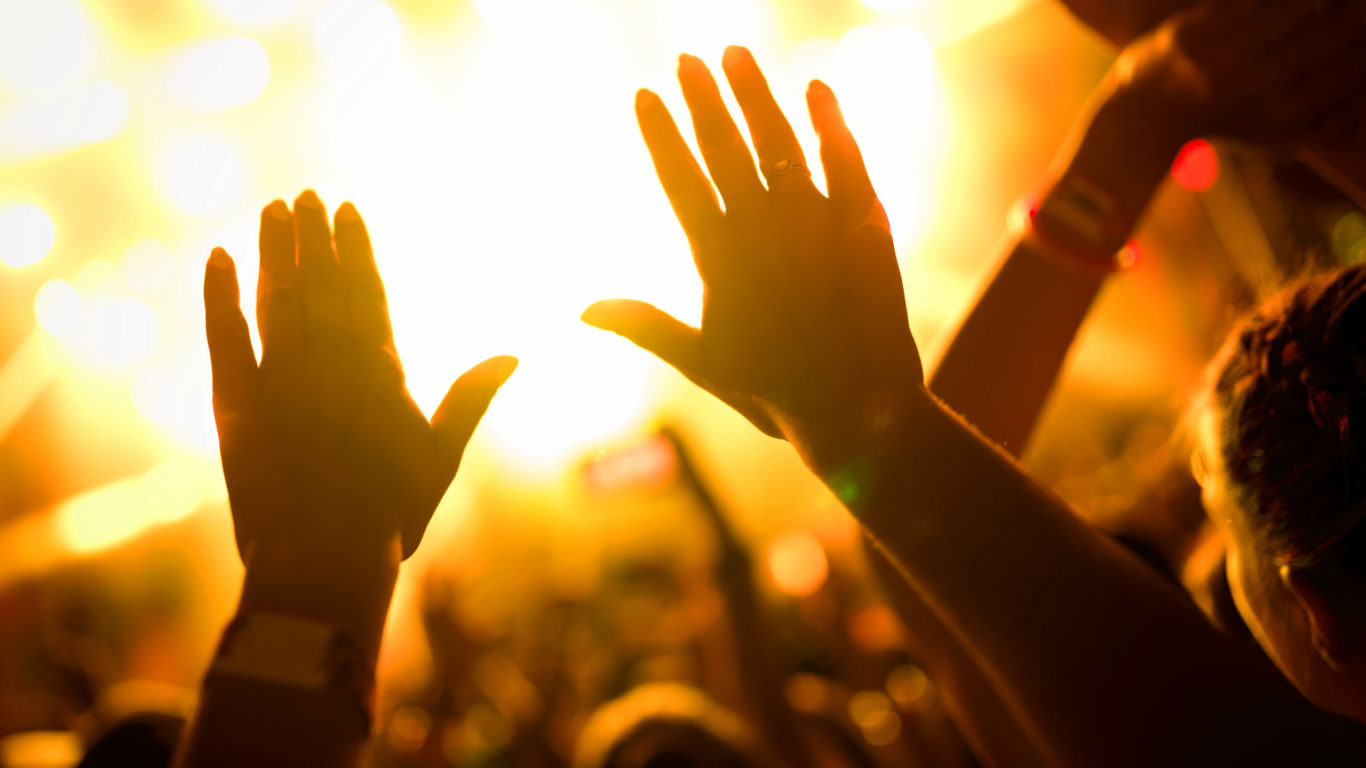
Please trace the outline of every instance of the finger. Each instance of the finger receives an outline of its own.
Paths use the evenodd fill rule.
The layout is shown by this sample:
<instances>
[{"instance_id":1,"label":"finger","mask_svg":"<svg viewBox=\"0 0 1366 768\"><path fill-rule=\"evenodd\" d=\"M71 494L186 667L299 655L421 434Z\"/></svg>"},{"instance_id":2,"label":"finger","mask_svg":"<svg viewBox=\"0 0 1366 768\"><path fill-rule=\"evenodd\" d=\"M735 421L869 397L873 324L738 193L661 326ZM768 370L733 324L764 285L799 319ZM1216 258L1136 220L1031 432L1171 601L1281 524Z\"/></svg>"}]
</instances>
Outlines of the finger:
<instances>
[{"instance_id":1,"label":"finger","mask_svg":"<svg viewBox=\"0 0 1366 768\"><path fill-rule=\"evenodd\" d=\"M695 254L707 253L706 246L714 236L721 219L721 212L712 187L680 133L670 113L656 94L643 89L637 92L635 107L638 122L658 177L674 211L689 240Z\"/></svg>"},{"instance_id":2,"label":"finger","mask_svg":"<svg viewBox=\"0 0 1366 768\"><path fill-rule=\"evenodd\" d=\"M792 128L773 96L765 77L748 49L738 46L727 47L722 60L723 68L743 114L758 157L760 167L771 188L778 179L791 180L795 183L806 182L806 187L812 189L809 174L789 173L792 169L803 169L807 167L803 152Z\"/></svg>"},{"instance_id":3,"label":"finger","mask_svg":"<svg viewBox=\"0 0 1366 768\"><path fill-rule=\"evenodd\" d=\"M257 308L258 326L261 337L263 359L272 356L276 350L292 348L302 343L304 337L302 304L299 293L293 216L283 200L275 200L262 210L258 242L260 255L257 291Z\"/></svg>"},{"instance_id":4,"label":"finger","mask_svg":"<svg viewBox=\"0 0 1366 768\"><path fill-rule=\"evenodd\" d=\"M322 202L312 190L307 190L296 198L294 210L296 234L298 246L298 265L302 294L306 329L310 342L326 339L334 339L347 333L346 307L340 270L334 250L325 207Z\"/></svg>"},{"instance_id":5,"label":"finger","mask_svg":"<svg viewBox=\"0 0 1366 768\"><path fill-rule=\"evenodd\" d=\"M498 390L517 368L519 361L513 356L497 356L480 363L459 377L451 387L431 419L431 425L438 442L439 477L444 478L443 487L454 477L467 444Z\"/></svg>"},{"instance_id":6,"label":"finger","mask_svg":"<svg viewBox=\"0 0 1366 768\"><path fill-rule=\"evenodd\" d=\"M617 334L655 355L689 377L700 375L700 331L676 319L654 306L644 302L618 299L597 302L586 309L580 318L588 325Z\"/></svg>"},{"instance_id":7,"label":"finger","mask_svg":"<svg viewBox=\"0 0 1366 768\"><path fill-rule=\"evenodd\" d=\"M240 309L240 295L234 262L222 248L214 248L207 263L203 288L205 306L206 332L211 364L215 412L221 416L224 409L228 412L238 411L246 404L257 369L257 363L251 342L249 329Z\"/></svg>"},{"instance_id":8,"label":"finger","mask_svg":"<svg viewBox=\"0 0 1366 768\"><path fill-rule=\"evenodd\" d=\"M807 100L813 127L819 139L821 160L826 178L828 195L843 219L850 224L875 223L887 226L885 214L878 200L858 145L847 125L835 96L828 86L819 80L813 80L808 87Z\"/></svg>"},{"instance_id":9,"label":"finger","mask_svg":"<svg viewBox=\"0 0 1366 768\"><path fill-rule=\"evenodd\" d=\"M345 285L351 330L358 342L365 345L393 348L392 332L384 287L374 260L372 247L365 224L353 205L348 202L340 206L334 217L334 238L343 281Z\"/></svg>"},{"instance_id":10,"label":"finger","mask_svg":"<svg viewBox=\"0 0 1366 768\"><path fill-rule=\"evenodd\" d=\"M716 82L705 64L698 58L685 54L680 57L678 76L684 97L687 102L703 159L728 210L752 206L765 191L756 172L751 154L725 105Z\"/></svg>"}]
</instances>

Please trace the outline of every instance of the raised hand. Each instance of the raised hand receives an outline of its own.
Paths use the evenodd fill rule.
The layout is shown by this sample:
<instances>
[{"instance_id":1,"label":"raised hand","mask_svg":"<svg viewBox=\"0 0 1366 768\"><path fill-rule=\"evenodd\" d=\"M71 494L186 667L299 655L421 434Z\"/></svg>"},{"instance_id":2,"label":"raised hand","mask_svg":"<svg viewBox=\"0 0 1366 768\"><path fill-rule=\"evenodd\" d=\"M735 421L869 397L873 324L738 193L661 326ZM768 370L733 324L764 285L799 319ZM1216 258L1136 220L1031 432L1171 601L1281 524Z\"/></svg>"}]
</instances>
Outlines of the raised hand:
<instances>
[{"instance_id":1,"label":"raised hand","mask_svg":"<svg viewBox=\"0 0 1366 768\"><path fill-rule=\"evenodd\" d=\"M829 194L823 195L812 182L805 156L750 52L731 46L722 60L726 76L743 112L760 163L758 169L706 66L697 57L681 56L678 74L710 180L695 160L668 111L654 92L640 91L635 102L638 121L662 185L689 240L705 289L701 329L692 328L646 303L622 300L597 302L583 314L584 322L619 334L650 351L741 412L765 433L789 439L804 454L825 437L855 433L861 424L880 418L889 403L924 389L919 356L908 326L903 289L888 224L834 95L823 82L812 82L807 93L808 109L819 140Z\"/></svg>"},{"instance_id":2,"label":"raised hand","mask_svg":"<svg viewBox=\"0 0 1366 768\"><path fill-rule=\"evenodd\" d=\"M456 472L467 443L492 398L517 365L513 357L495 357L471 369L454 383L430 423L409 396L391 333L385 296L364 224L351 203L342 204L330 229L324 205L308 190L296 199L293 214L283 201L274 201L262 211L257 309L262 346L262 360L258 366L241 310L234 263L225 251L216 248L208 261L204 286L208 340L213 370L214 409L239 552L246 562L267 560L295 573L355 569L373 561L394 568L418 546L429 519Z\"/></svg>"}]
</instances>

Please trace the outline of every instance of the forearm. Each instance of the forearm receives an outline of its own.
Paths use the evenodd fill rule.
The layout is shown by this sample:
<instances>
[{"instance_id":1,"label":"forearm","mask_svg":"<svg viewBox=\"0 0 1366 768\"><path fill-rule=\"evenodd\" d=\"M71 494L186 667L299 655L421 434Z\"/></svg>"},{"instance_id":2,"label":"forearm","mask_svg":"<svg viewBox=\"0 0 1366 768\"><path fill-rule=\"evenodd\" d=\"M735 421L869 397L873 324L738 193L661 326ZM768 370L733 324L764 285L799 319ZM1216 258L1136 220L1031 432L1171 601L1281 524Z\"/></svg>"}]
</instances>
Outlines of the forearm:
<instances>
[{"instance_id":1,"label":"forearm","mask_svg":"<svg viewBox=\"0 0 1366 768\"><path fill-rule=\"evenodd\" d=\"M339 684L334 680L314 685L221 669L217 661L202 686L200 706L188 731L177 764L188 768L211 766L360 766L369 736L370 703L364 685L371 685L385 619L397 574L399 553L356 553L346 556L261 551L255 552L248 563L241 602L232 627L261 616L283 616L315 625L320 638L334 633L344 645L347 669L359 670L359 675L347 675L354 684ZM301 671L321 663L322 658L302 658L297 665ZM299 649L283 648L279 652L288 658ZM336 563L332 568L319 562Z\"/></svg>"},{"instance_id":2,"label":"forearm","mask_svg":"<svg viewBox=\"0 0 1366 768\"><path fill-rule=\"evenodd\" d=\"M930 608L881 549L874 544L865 548L870 563L884 585L886 596L906 627L908 649L942 694L947 709L960 733L982 764L991 768L1052 768L1043 749L1026 730L1023 718L1011 710L981 665L968 648Z\"/></svg>"},{"instance_id":3,"label":"forearm","mask_svg":"<svg viewBox=\"0 0 1366 768\"><path fill-rule=\"evenodd\" d=\"M1178 593L1074 516L1063 504L1038 487L1005 456L928 397L914 397L889 435L876 439L815 440L805 458L823 477L835 474L855 456L871 467L859 494L846 494L847 503L871 534L895 559L928 604L984 664L1012 711L1020 712L1062 765L1209 765L1223 760L1256 765L1264 758L1289 764L1300 758L1304 735L1322 726L1315 711L1279 676L1238 652Z\"/></svg>"},{"instance_id":4,"label":"forearm","mask_svg":"<svg viewBox=\"0 0 1366 768\"><path fill-rule=\"evenodd\" d=\"M990 439L1019 457L1047 400L1078 331L1106 277L1101 260L1119 251L1137 226L1151 198L1165 176L1179 143L1168 131L1157 128L1153 118L1121 95L1112 95L1108 85L1101 88L1097 107L1089 107L1061 152L1050 174L1053 181L1044 191L1045 199L1058 184L1077 179L1112 194L1120 219L1112 241L1102 246L1092 267L1068 254L1048 252L1022 233L1012 233L982 291L933 364L927 378L928 388ZM1061 243L1080 252L1096 249L1093 244Z\"/></svg>"}]
</instances>

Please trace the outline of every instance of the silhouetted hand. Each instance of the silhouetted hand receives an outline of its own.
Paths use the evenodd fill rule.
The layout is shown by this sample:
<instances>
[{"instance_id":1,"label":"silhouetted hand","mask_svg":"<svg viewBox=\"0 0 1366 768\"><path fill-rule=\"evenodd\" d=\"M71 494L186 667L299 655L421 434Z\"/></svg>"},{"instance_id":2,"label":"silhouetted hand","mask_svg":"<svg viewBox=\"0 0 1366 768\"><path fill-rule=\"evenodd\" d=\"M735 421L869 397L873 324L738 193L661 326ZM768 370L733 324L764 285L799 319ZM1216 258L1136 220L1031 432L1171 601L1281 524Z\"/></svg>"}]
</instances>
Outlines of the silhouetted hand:
<instances>
[{"instance_id":1,"label":"silhouetted hand","mask_svg":"<svg viewBox=\"0 0 1366 768\"><path fill-rule=\"evenodd\" d=\"M1257 2L1253 0L1206 0L1180 12L1126 48L1115 65L1118 93L1143 106L1154 126L1171 128L1182 139L1212 136L1268 143L1307 138L1324 122L1360 100L1363 86L1361 57L1366 45L1366 6L1353 2Z\"/></svg>"},{"instance_id":2,"label":"silhouetted hand","mask_svg":"<svg viewBox=\"0 0 1366 768\"><path fill-rule=\"evenodd\" d=\"M335 238L319 197L307 190L296 200L294 213L279 199L265 208L261 217L258 317L263 353L258 366L241 310L234 263L222 249L215 249L207 265L204 288L208 339L212 362L215 415L239 552L248 564L263 547L305 571L323 562L340 573L374 557L396 561L414 552L434 510L454 476L467 443L495 393L517 365L513 357L495 357L475 367L457 380L429 423L408 394L392 337L384 292L364 224L351 203L343 204L335 216Z\"/></svg>"},{"instance_id":3,"label":"silhouetted hand","mask_svg":"<svg viewBox=\"0 0 1366 768\"><path fill-rule=\"evenodd\" d=\"M620 334L653 353L732 406L769 435L785 437L805 453L811 444L877 415L885 399L923 391L923 376L917 349L909 331L902 284L886 217L871 185L858 148L828 87L816 80L807 91L808 108L821 144L821 157L828 183L828 197L812 184L803 152L748 50L732 46L722 64L746 119L763 173L762 179L708 69L698 58L681 56L678 75L707 169L726 208L723 213L713 189L657 95L643 90L637 94L636 113L660 181L690 242L705 289L701 329L692 328L645 303L621 300L597 302L582 315L586 323Z\"/></svg>"}]
</instances>

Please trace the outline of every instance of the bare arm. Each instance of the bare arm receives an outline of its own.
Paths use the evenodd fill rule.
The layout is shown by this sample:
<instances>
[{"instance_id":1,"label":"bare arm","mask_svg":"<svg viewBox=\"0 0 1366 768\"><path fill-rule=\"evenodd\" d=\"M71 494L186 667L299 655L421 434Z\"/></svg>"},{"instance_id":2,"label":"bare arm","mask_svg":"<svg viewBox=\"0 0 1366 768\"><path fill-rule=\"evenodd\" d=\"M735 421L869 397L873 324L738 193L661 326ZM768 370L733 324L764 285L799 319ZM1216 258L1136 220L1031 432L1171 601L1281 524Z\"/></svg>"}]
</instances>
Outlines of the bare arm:
<instances>
[{"instance_id":1,"label":"bare arm","mask_svg":"<svg viewBox=\"0 0 1366 768\"><path fill-rule=\"evenodd\" d=\"M1003 696L1061 765L1303 764L1308 750L1337 748L1331 724L1275 673L1244 657L1169 585L1080 520L926 392L915 342L910 335L891 237L851 135L828 88L813 82L807 98L828 182L828 197L790 168L804 157L747 51L730 49L723 63L756 147L758 169L721 100L718 87L699 60L684 58L678 73L704 160L725 211L660 100L646 92L637 97L638 116L658 174L692 245L705 290L702 328L688 327L647 304L614 300L589 307L584 319L651 350L746 415L756 426L787 439L903 570L928 607L961 639Z\"/></svg>"},{"instance_id":2,"label":"bare arm","mask_svg":"<svg viewBox=\"0 0 1366 768\"><path fill-rule=\"evenodd\" d=\"M909 584L905 576L880 547L869 545L866 549L868 560L884 586L888 599L906 627L908 649L943 694L946 707L959 731L981 763L992 768L1050 768L1055 764L1047 758L1042 745L1024 726L1025 719L1010 709L978 660L972 656L966 644L952 632Z\"/></svg>"},{"instance_id":3,"label":"bare arm","mask_svg":"<svg viewBox=\"0 0 1366 768\"><path fill-rule=\"evenodd\" d=\"M930 369L927 381L930 391L1015 457L1021 455L1079 328L1121 248L1133 233L1183 143L1202 136L1230 137L1268 146L1307 135L1329 114L1341 115L1356 106L1350 103L1353 51L1362 24L1345 5L1329 16L1306 23L1309 5L1288 5L1241 15L1222 5L1210 3L1178 15L1126 48L1092 99L1054 165L1053 175L1041 198L1037 220L1012 237L983 290ZM1077 189L1103 205L1079 223L1052 212L1067 209L1066 198ZM1091 224L1100 230L1088 237L1078 234ZM1348 167L1341 151L1337 167Z\"/></svg>"}]
</instances>

